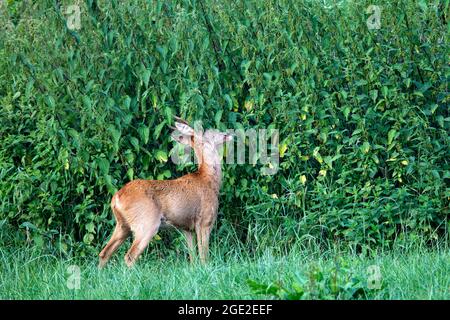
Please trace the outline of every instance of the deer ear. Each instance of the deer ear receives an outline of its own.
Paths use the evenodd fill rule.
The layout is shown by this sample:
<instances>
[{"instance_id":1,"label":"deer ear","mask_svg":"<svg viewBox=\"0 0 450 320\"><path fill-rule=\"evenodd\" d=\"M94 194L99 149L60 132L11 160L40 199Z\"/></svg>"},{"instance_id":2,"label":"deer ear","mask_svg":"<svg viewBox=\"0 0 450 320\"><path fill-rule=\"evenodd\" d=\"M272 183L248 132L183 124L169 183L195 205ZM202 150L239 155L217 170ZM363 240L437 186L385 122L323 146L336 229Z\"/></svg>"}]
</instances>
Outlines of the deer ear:
<instances>
[{"instance_id":1,"label":"deer ear","mask_svg":"<svg viewBox=\"0 0 450 320\"><path fill-rule=\"evenodd\" d=\"M184 135L190 135L190 136L194 135L194 130L188 125L184 123L179 122L175 122L175 126L178 131L179 131Z\"/></svg>"},{"instance_id":2,"label":"deer ear","mask_svg":"<svg viewBox=\"0 0 450 320\"><path fill-rule=\"evenodd\" d=\"M184 145L192 146L192 136L188 135L173 133L172 132L171 136L174 140Z\"/></svg>"}]
</instances>

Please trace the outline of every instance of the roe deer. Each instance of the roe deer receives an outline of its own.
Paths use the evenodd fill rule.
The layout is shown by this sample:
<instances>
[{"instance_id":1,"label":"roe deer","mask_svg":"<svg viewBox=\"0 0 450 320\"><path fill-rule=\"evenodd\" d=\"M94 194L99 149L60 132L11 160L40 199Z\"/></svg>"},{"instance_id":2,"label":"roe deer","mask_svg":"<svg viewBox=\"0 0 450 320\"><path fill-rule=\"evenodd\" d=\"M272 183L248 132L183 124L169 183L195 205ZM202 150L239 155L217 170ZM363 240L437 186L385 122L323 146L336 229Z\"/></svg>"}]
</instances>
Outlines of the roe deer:
<instances>
[{"instance_id":1,"label":"roe deer","mask_svg":"<svg viewBox=\"0 0 450 320\"><path fill-rule=\"evenodd\" d=\"M175 124L179 134L172 133L172 137L177 141L193 148L199 165L197 172L191 173L174 180L134 180L128 183L112 196L111 207L116 220L116 226L111 238L99 255L99 267L103 267L122 243L133 233L134 241L125 256L126 265L131 267L142 253L158 230L161 224L167 223L181 229L186 237L191 262L194 252L193 234L195 230L201 263L207 262L209 247L209 236L217 215L218 203L218 195L221 183L221 160L218 150L221 145L233 139L231 135L214 130L207 130L203 132L194 131L185 121L178 118Z\"/></svg>"}]
</instances>

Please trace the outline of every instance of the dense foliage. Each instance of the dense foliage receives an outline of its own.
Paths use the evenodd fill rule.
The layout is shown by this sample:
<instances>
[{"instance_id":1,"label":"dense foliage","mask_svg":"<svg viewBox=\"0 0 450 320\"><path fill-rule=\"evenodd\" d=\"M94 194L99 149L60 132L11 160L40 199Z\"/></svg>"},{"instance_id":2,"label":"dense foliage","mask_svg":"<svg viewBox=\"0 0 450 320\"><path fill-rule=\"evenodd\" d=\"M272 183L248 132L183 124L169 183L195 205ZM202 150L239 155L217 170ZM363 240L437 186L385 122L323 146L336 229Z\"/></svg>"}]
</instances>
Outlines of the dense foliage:
<instances>
[{"instance_id":1,"label":"dense foliage","mask_svg":"<svg viewBox=\"0 0 450 320\"><path fill-rule=\"evenodd\" d=\"M162 179L174 178L196 169L193 165L177 166L171 162L169 152L174 144L169 135L174 114L190 120L201 119L208 128L275 128L280 130L280 168L274 176L261 175L261 165L225 165L218 224L213 233L214 238L231 237L246 245L247 250L311 239L340 242L359 247L388 246L397 239L434 241L449 234L449 126L448 1L376 1L381 8L381 29L368 29L367 21L372 13L365 11L373 1L316 1L270 0L229 1L209 0L147 1L89 0L81 3L81 30L67 28L66 6L72 1L6 1L1 9L0 56L0 239L48 245L85 252L103 243L110 234L114 222L109 206L110 196L125 183L133 178Z\"/></svg>"}]
</instances>

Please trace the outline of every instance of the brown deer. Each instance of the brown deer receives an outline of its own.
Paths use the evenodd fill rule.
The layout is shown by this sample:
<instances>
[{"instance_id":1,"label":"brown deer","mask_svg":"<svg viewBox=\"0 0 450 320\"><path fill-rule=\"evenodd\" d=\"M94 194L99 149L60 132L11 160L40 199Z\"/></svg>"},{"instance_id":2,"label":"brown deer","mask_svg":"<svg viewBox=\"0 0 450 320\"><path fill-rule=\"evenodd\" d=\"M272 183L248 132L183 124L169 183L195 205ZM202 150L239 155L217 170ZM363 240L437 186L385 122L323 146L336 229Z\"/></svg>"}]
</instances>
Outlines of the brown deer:
<instances>
[{"instance_id":1,"label":"brown deer","mask_svg":"<svg viewBox=\"0 0 450 320\"><path fill-rule=\"evenodd\" d=\"M180 143L192 147L199 165L197 172L191 173L174 180L134 180L128 183L112 196L111 207L116 221L116 225L110 240L99 255L99 267L103 267L122 243L133 233L134 241L125 256L126 263L130 268L146 248L152 238L157 232L160 226L166 224L174 226L182 230L185 235L189 252L190 260L193 261L195 251L193 234L195 230L200 259L203 263L207 261L209 249L209 238L212 227L216 219L218 206L218 196L221 183L221 158L219 154L219 149L222 144L233 139L231 135L214 130L194 130L183 120L176 118L175 126L178 131L173 133L172 137Z\"/></svg>"}]
</instances>

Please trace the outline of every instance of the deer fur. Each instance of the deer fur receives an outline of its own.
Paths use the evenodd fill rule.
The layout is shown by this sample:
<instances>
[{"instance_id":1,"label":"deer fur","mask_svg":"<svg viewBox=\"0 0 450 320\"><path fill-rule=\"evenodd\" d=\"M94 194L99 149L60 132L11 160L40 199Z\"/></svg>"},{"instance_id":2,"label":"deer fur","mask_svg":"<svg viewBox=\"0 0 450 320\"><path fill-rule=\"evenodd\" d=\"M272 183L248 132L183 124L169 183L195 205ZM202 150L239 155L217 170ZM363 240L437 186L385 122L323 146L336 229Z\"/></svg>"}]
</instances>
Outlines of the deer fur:
<instances>
[{"instance_id":1,"label":"deer fur","mask_svg":"<svg viewBox=\"0 0 450 320\"><path fill-rule=\"evenodd\" d=\"M103 267L107 263L111 256L132 233L135 239L125 256L126 263L130 268L142 253L158 230L160 226L166 224L174 226L182 230L186 237L190 260L193 261L195 249L193 233L195 232L201 262L206 262L208 257L210 233L217 216L218 198L221 182L221 160L218 150L223 143L232 140L232 136L215 130L195 131L183 120L177 118L175 125L178 130L172 137L178 142L193 148L199 165L198 170L173 180L132 180L112 196L111 207L116 221L116 225L110 240L99 255L99 267Z\"/></svg>"}]
</instances>

